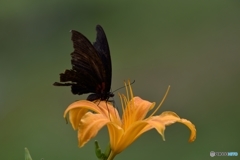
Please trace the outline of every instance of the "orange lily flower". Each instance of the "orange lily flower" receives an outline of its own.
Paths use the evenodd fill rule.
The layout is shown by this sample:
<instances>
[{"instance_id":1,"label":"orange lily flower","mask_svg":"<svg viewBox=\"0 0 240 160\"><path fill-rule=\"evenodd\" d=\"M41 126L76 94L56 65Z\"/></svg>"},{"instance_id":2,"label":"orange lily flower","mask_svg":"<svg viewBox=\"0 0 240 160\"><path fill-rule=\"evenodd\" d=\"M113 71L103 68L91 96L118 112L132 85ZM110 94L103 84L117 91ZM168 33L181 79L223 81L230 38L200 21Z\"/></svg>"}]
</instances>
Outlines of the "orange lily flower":
<instances>
[{"instance_id":1,"label":"orange lily flower","mask_svg":"<svg viewBox=\"0 0 240 160\"><path fill-rule=\"evenodd\" d=\"M64 113L64 119L69 113L69 120L74 130L78 130L78 135L79 147L83 147L89 140L96 136L98 132L105 124L108 128L110 140L110 144L111 150L110 157L114 157L121 152L137 139L141 135L147 131L151 129L155 128L159 134L163 137L165 141L164 134L165 127L174 123L179 122L187 126L191 131L190 135L189 142L193 142L196 137L196 129L194 125L189 121L185 119L180 118L177 114L171 111L166 111L158 115L154 115L161 105L166 97L170 87L168 89L162 101L159 105L153 112L150 116L147 116L147 113L154 108L155 104L151 102L144 100L139 97L134 97L133 94L130 82L125 84L127 95L120 94L120 97L122 105L122 112L123 110L122 118L120 118L118 111L113 107L111 103L103 101L99 102L92 102L85 100L80 100L71 104L67 108Z\"/></svg>"}]
</instances>

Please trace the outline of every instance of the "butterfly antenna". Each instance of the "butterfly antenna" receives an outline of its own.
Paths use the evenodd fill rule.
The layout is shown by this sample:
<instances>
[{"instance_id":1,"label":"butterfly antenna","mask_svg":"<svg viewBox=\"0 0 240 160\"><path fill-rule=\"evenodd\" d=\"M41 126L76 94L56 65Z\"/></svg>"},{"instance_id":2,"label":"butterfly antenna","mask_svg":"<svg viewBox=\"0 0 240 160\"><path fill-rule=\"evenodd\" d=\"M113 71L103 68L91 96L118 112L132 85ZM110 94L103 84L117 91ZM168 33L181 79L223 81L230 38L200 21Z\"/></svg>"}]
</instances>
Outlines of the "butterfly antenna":
<instances>
[{"instance_id":1,"label":"butterfly antenna","mask_svg":"<svg viewBox=\"0 0 240 160\"><path fill-rule=\"evenodd\" d=\"M117 89L112 92L113 93L123 88L125 88L125 86L121 87ZM135 83L135 80L132 80L134 81L127 85L127 86L131 85Z\"/></svg>"}]
</instances>

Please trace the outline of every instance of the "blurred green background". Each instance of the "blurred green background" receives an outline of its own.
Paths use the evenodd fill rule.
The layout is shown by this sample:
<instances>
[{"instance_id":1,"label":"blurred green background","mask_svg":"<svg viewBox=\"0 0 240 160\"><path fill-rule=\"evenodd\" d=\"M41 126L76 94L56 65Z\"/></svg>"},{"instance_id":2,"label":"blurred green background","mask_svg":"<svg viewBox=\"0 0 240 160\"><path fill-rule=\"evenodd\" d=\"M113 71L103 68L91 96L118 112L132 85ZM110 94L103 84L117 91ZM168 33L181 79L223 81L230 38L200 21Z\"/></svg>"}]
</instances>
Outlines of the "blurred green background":
<instances>
[{"instance_id":1,"label":"blurred green background","mask_svg":"<svg viewBox=\"0 0 240 160\"><path fill-rule=\"evenodd\" d=\"M46 160L58 160L95 159L93 139L82 148L77 147L77 134L63 118L63 113L66 107L75 100L86 98L86 95L80 96L72 95L69 87L54 87L52 82L59 81L59 73L71 68L70 59L70 54L73 50L69 30L74 29L81 32L93 42L96 35L95 26L100 23L106 32L110 47L113 67L112 90L123 86L123 81L129 79L137 81L133 84L134 94L150 101L155 101L158 105L166 90L168 85L171 85L171 90L159 113L168 110L176 112L180 116L190 120L197 126L197 138L195 142L188 144L189 131L184 125L177 124L167 127L165 134L166 142L153 129L142 136L115 159L136 159L140 160L151 159L211 159L209 155L210 151L235 151L240 152L239 138L240 86L240 1L229 0L195 1L149 1L145 2L135 1L70 1L32 1L28 0L12 1L2 0L0 7L0 57L1 74L0 93L0 160L24 160L24 147L28 148L34 160L38 160L42 158ZM108 134L106 126L94 139L99 141L103 149L108 144ZM117 95L115 96L116 104L120 106ZM123 93L124 89L117 91ZM223 160L229 157L222 157Z\"/></svg>"}]
</instances>

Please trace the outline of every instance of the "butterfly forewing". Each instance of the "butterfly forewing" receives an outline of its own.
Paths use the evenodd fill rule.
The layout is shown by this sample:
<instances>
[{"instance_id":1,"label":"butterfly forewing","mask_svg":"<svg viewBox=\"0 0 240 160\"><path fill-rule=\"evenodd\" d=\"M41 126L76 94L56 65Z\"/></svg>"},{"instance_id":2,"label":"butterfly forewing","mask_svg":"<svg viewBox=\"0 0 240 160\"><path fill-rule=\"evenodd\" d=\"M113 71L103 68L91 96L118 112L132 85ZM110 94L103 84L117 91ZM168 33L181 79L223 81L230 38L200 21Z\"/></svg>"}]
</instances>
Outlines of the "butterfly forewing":
<instances>
[{"instance_id":1,"label":"butterfly forewing","mask_svg":"<svg viewBox=\"0 0 240 160\"><path fill-rule=\"evenodd\" d=\"M103 81L103 76L100 71L104 70L104 68L100 58L96 50L87 38L79 32L72 30L72 38L74 50L71 54L72 58L71 62L72 64L72 70L75 70L78 74L78 85L80 85L84 87L89 88L89 92L95 92L95 86L96 86Z\"/></svg>"},{"instance_id":2,"label":"butterfly forewing","mask_svg":"<svg viewBox=\"0 0 240 160\"><path fill-rule=\"evenodd\" d=\"M84 35L77 31L73 30L71 31L74 51L71 54L72 59L71 60L72 65L72 69L67 70L63 73L60 74L60 82L55 82L54 85L57 86L71 86L73 94L77 94L79 95L87 93L93 93L87 98L90 100L95 100L97 99L106 100L114 95L110 92L112 72L110 52L106 36L103 29L99 24L96 28L97 32L97 36L96 41L92 44Z\"/></svg>"}]
</instances>

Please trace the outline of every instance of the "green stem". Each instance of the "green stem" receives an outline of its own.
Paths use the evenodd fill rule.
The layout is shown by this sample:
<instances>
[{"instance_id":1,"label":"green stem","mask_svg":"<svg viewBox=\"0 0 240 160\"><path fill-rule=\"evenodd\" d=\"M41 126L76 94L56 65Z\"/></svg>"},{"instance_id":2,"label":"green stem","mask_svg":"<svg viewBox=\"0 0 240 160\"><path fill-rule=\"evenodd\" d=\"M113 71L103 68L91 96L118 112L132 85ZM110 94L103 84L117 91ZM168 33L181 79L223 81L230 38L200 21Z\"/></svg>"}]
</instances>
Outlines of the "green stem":
<instances>
[{"instance_id":1,"label":"green stem","mask_svg":"<svg viewBox=\"0 0 240 160\"><path fill-rule=\"evenodd\" d=\"M107 160L113 160L116 155L111 151L111 152Z\"/></svg>"},{"instance_id":2,"label":"green stem","mask_svg":"<svg viewBox=\"0 0 240 160\"><path fill-rule=\"evenodd\" d=\"M104 155L107 157L109 157L109 156L111 152L111 148L110 143L109 143L105 151Z\"/></svg>"}]
</instances>

